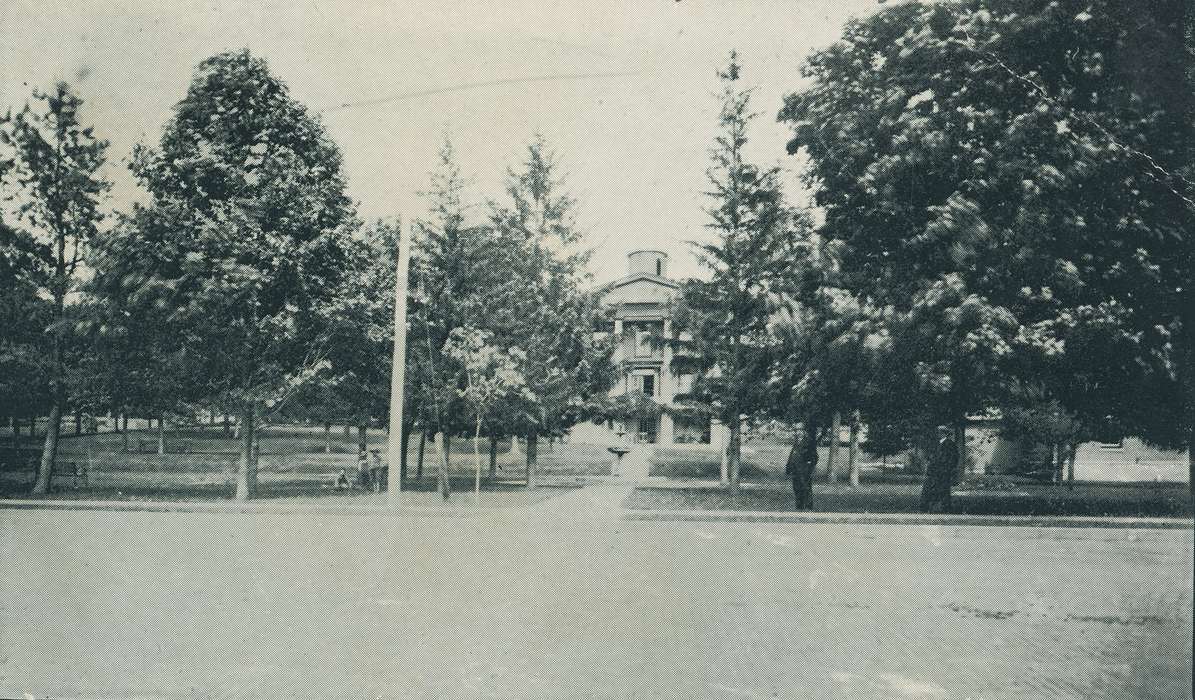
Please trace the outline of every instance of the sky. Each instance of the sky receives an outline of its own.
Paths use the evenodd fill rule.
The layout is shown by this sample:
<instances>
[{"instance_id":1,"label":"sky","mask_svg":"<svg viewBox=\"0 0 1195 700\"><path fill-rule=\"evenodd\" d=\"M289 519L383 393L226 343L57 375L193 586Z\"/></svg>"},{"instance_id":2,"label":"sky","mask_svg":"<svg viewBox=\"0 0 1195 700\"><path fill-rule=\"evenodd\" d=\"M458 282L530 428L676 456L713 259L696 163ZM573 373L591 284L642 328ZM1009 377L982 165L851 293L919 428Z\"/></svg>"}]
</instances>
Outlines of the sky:
<instances>
[{"instance_id":1,"label":"sky","mask_svg":"<svg viewBox=\"0 0 1195 700\"><path fill-rule=\"evenodd\" d=\"M351 194L366 219L424 213L428 204L416 194L425 188L445 133L451 137L475 203L501 196L505 168L517 165L535 131L543 132L567 175L567 188L578 200L577 218L599 282L625 274L627 251L654 247L671 253L673 276L700 274L687 242L708 237L704 207L709 148L716 133L718 71L732 49L738 50L745 84L756 86L749 155L759 165L781 165L789 198L804 203L797 159L784 154L789 130L775 119L784 95L801 87L800 66L810 51L833 43L848 18L875 11L879 0L698 1L694 0L445 2L184 0L79 2L72 0L3 0L0 4L0 109L22 106L35 86L45 89L65 78L86 101L83 118L111 143L109 177L116 183L109 205L119 210L139 195L126 166L134 143L154 144L200 61L220 51L248 48L288 84L293 97L317 112L343 153Z\"/></svg>"}]
</instances>

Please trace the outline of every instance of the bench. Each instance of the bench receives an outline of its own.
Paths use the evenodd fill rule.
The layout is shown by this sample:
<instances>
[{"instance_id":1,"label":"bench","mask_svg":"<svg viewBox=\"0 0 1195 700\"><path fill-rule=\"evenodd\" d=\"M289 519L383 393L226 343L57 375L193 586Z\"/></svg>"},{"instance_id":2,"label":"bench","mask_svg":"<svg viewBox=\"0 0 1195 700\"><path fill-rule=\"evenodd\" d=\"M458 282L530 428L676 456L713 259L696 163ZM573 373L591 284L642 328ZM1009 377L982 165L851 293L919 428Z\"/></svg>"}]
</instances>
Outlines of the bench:
<instances>
[{"instance_id":1,"label":"bench","mask_svg":"<svg viewBox=\"0 0 1195 700\"><path fill-rule=\"evenodd\" d=\"M157 450L158 442L156 438L138 438L137 445L137 453L156 452Z\"/></svg>"},{"instance_id":2,"label":"bench","mask_svg":"<svg viewBox=\"0 0 1195 700\"><path fill-rule=\"evenodd\" d=\"M192 452L192 445L191 441L185 440L180 440L173 443L175 453L184 454Z\"/></svg>"},{"instance_id":3,"label":"bench","mask_svg":"<svg viewBox=\"0 0 1195 700\"><path fill-rule=\"evenodd\" d=\"M65 480L71 480L74 485L88 486L88 470L85 465L81 465L75 462L63 462L55 465L55 469L51 479L52 483L61 483ZM36 479L36 465L34 471Z\"/></svg>"}]
</instances>

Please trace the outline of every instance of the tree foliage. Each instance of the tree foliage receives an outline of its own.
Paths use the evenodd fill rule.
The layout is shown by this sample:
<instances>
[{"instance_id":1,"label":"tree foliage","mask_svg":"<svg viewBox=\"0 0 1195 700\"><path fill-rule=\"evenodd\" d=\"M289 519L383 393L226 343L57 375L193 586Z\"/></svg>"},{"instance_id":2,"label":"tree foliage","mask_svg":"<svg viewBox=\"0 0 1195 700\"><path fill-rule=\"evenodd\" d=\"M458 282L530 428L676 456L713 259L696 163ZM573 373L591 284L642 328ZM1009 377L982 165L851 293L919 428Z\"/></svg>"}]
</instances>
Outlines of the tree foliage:
<instances>
[{"instance_id":1,"label":"tree foliage","mask_svg":"<svg viewBox=\"0 0 1195 700\"><path fill-rule=\"evenodd\" d=\"M350 231L355 227L354 208L346 195L340 154L317 119L291 97L284 83L271 74L265 62L243 51L215 55L200 63L186 96L177 104L156 148L138 147L131 167L153 198L131 215L134 223L106 247L105 285L162 312L151 321L175 340L192 396L239 406L244 434L236 497L251 497L256 487L256 466L252 461L253 422L275 410L326 361L328 331L318 309L339 291L347 269Z\"/></svg>"},{"instance_id":2,"label":"tree foliage","mask_svg":"<svg viewBox=\"0 0 1195 700\"><path fill-rule=\"evenodd\" d=\"M709 272L709 279L687 281L681 288L674 315L676 337L668 339L674 347L674 373L694 375L695 381L689 399L708 410L729 428L728 460L731 489L737 489L741 423L765 409L768 403L767 379L771 363L770 296L781 287L791 260L796 256L792 213L784 201L777 168L762 168L744 160L748 126L755 115L750 110L751 91L742 87L737 55L732 52L726 69L717 73L722 82L719 133L710 152L707 226L715 237L712 242L694 244L700 262Z\"/></svg>"},{"instance_id":3,"label":"tree foliage","mask_svg":"<svg viewBox=\"0 0 1195 700\"><path fill-rule=\"evenodd\" d=\"M1185 427L1175 419L1183 414L1178 384L1184 299L1189 296L1190 185L1177 174L1189 158L1191 97L1181 90L1182 2L1155 2L1146 10L1129 1L961 0L891 6L849 24L839 42L813 55L802 70L811 87L788 97L779 117L794 128L789 150L808 157L807 181L827 215L821 233L842 244L845 286L867 303L890 310L893 346L906 387L939 400L923 401L911 391L908 400L931 408L919 421L927 426L947 422L938 409L958 417L1006 400L1015 383L1045 388L1085 423L1113 419L1127 430L1165 444L1183 444Z\"/></svg>"},{"instance_id":4,"label":"tree foliage","mask_svg":"<svg viewBox=\"0 0 1195 700\"><path fill-rule=\"evenodd\" d=\"M79 120L83 102L66 83L58 83L52 92L33 91L33 101L16 114L9 112L0 121L0 179L4 207L14 213L12 229L0 224L5 268L14 285L4 293L10 302L33 313L27 321L43 325L44 344L28 334L32 327L18 322L5 355L29 378L36 397L44 380L49 401L49 424L33 493L41 496L48 492L57 451L60 418L70 398L70 370L80 370L73 319L84 258L99 234L104 214L100 206L110 186L102 173L108 145ZM30 356L33 347L41 350L42 361ZM49 299L48 309L39 300Z\"/></svg>"}]
</instances>

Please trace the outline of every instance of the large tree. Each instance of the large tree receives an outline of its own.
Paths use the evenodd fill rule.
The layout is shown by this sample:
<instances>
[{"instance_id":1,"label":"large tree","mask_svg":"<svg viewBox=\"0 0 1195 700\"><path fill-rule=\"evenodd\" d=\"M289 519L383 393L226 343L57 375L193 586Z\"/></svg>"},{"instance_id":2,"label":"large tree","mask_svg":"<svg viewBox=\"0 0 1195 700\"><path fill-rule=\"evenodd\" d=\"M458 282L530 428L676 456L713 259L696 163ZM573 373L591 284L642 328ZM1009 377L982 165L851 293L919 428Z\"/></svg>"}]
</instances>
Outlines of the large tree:
<instances>
[{"instance_id":1,"label":"large tree","mask_svg":"<svg viewBox=\"0 0 1195 700\"><path fill-rule=\"evenodd\" d=\"M513 256L495 232L475 215L467 178L461 173L450 139L445 138L425 196L429 211L416 222L412 268L416 292L409 314L408 368L407 377L415 415L426 432L441 434L437 480L442 497L449 498L449 436L468 431L473 427L472 413L462 391L467 385L467 372L461 358L444 351L452 335L468 329L493 330L518 296L508 260Z\"/></svg>"},{"instance_id":2,"label":"large tree","mask_svg":"<svg viewBox=\"0 0 1195 700\"><path fill-rule=\"evenodd\" d=\"M7 227L0 217L0 419L10 420L16 437L26 420L34 417L49 404L49 378L51 367L46 354L45 330L50 324L53 310L51 302L39 295L39 287L27 274L38 266L34 261L36 244L27 233Z\"/></svg>"},{"instance_id":3,"label":"large tree","mask_svg":"<svg viewBox=\"0 0 1195 700\"><path fill-rule=\"evenodd\" d=\"M1145 6L1123 0L961 0L896 5L849 23L840 42L811 56L803 70L811 86L788 97L780 116L795 130L789 149L809 158L808 180L826 214L822 235L843 242L847 286L869 304L892 310L894 344L909 383L947 400L928 402L919 420L928 432L1000 400L1011 380L1052 389L1050 376L1083 377L1078 389L1052 396L1083 420L1115 420L1124 430L1173 447L1190 442L1190 407L1178 390L1191 322L1190 235L1194 212L1190 183L1178 174L1190 162L1191 100L1183 70L1183 2L1161 1ZM927 509L947 505L950 492L931 476L927 481ZM1025 362L1024 357L1067 357L1064 363ZM907 350L919 346L933 353L927 358ZM1159 399L1174 411L1154 411Z\"/></svg>"},{"instance_id":4,"label":"large tree","mask_svg":"<svg viewBox=\"0 0 1195 700\"><path fill-rule=\"evenodd\" d=\"M727 67L717 74L722 81L719 133L710 152L708 226L714 237L712 242L695 244L699 260L709 272L709 279L687 281L682 287L674 316L676 336L667 340L674 346L674 372L695 375L691 398L719 419L730 431L727 454L730 490L738 492L742 423L768 406L766 382L769 373L771 337L769 295L781 281L794 254L793 216L783 199L778 168L761 168L746 160L747 129L754 115L750 110L751 90L742 87L738 58L732 51Z\"/></svg>"},{"instance_id":5,"label":"large tree","mask_svg":"<svg viewBox=\"0 0 1195 700\"><path fill-rule=\"evenodd\" d=\"M831 247L812 232L812 224L805 215L795 219L794 235L797 244L790 251L788 268L769 294L773 309L769 323L775 342L769 380L771 390L770 415L793 426L795 436L786 471L792 479L797 509L813 508L812 479L817 460L817 443L822 430L829 425L830 457L827 474L833 481L840 417L845 413L857 432L856 414L867 402L873 383L875 347L884 341L877 336L873 314L837 285L838 269ZM858 485L857 463L852 463L851 483Z\"/></svg>"},{"instance_id":6,"label":"large tree","mask_svg":"<svg viewBox=\"0 0 1195 700\"><path fill-rule=\"evenodd\" d=\"M136 214L139 224L115 238L107 248L107 274L127 293L152 299L152 306L164 311L156 322L169 329L181 350L192 397L236 407L240 415L241 449L235 495L239 499L251 498L256 491L257 469L253 444L257 419L277 409L296 387L326 361L328 333L318 308L338 291L347 269L350 230L355 228L354 208L346 194L340 153L316 117L291 97L285 84L271 73L264 61L243 50L215 55L199 64L187 94L175 107L157 148L138 147L131 167L152 197Z\"/></svg>"},{"instance_id":7,"label":"large tree","mask_svg":"<svg viewBox=\"0 0 1195 700\"><path fill-rule=\"evenodd\" d=\"M508 302L490 308L487 326L501 347L518 347L526 352L523 389L509 407L507 426L513 433L526 436L526 471L528 487L535 486L538 438L561 436L603 399L614 380L611 340L594 333L605 325L605 314L585 269L589 253L578 250L582 239L575 221L575 200L567 194L557 160L541 135L529 145L521 169L507 171L507 202L491 204L492 227L504 256L500 261L509 276L507 286L494 290Z\"/></svg>"},{"instance_id":8,"label":"large tree","mask_svg":"<svg viewBox=\"0 0 1195 700\"><path fill-rule=\"evenodd\" d=\"M108 145L79 120L83 102L66 83L59 83L52 92L33 91L33 102L16 114L8 113L0 122L0 172L5 204L14 209L21 233L4 235L22 254L8 259L22 264L15 272L14 280L50 301L44 364L49 396L49 418L41 461L32 493L42 496L49 491L57 451L61 417L68 400L68 359L72 351L73 323L69 322L87 249L98 234L103 215L100 204L109 186L101 171Z\"/></svg>"}]
</instances>

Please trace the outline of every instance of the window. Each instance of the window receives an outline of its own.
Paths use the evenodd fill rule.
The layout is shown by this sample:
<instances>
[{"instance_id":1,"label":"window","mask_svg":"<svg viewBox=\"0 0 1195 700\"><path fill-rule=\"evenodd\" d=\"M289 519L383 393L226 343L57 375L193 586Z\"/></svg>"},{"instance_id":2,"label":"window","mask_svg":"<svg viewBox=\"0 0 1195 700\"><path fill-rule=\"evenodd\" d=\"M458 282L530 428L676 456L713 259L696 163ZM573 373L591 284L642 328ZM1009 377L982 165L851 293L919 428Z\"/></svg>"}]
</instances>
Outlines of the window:
<instances>
[{"instance_id":1,"label":"window","mask_svg":"<svg viewBox=\"0 0 1195 700\"><path fill-rule=\"evenodd\" d=\"M638 426L639 430L636 441L640 443L653 444L657 442L657 429L658 419L654 418L640 417Z\"/></svg>"},{"instance_id":2,"label":"window","mask_svg":"<svg viewBox=\"0 0 1195 700\"><path fill-rule=\"evenodd\" d=\"M662 276L662 260L658 259L655 262L655 274L658 276Z\"/></svg>"},{"instance_id":3,"label":"window","mask_svg":"<svg viewBox=\"0 0 1195 700\"><path fill-rule=\"evenodd\" d=\"M650 397L655 397L655 375L641 375L641 389L643 394Z\"/></svg>"},{"instance_id":4,"label":"window","mask_svg":"<svg viewBox=\"0 0 1195 700\"><path fill-rule=\"evenodd\" d=\"M636 351L635 353L637 357L650 357L653 350L649 331L641 331L636 332Z\"/></svg>"}]
</instances>

